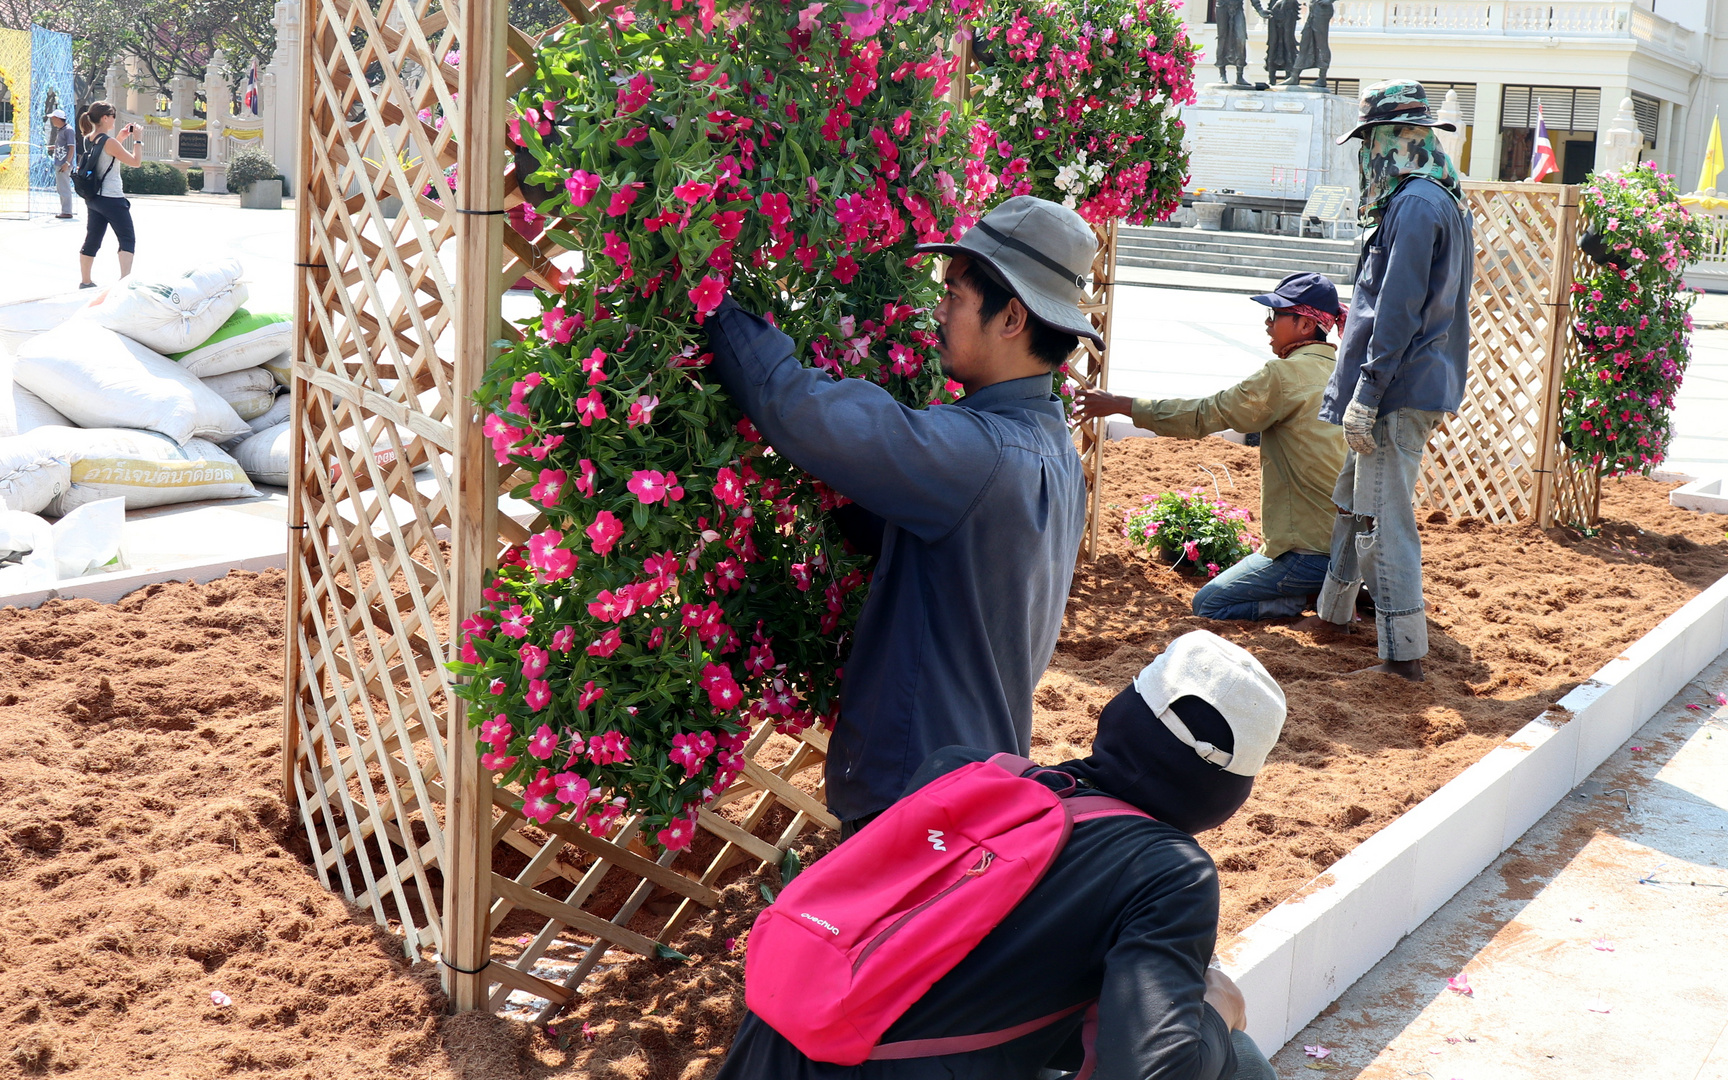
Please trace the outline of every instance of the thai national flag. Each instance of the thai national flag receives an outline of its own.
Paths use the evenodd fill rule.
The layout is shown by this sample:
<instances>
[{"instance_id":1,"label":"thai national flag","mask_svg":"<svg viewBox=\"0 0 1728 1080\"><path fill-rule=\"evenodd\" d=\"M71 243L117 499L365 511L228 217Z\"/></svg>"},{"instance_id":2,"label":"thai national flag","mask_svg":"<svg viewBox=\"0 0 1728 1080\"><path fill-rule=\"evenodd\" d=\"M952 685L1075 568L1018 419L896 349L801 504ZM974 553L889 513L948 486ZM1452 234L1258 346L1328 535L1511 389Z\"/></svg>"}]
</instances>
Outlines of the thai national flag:
<instances>
[{"instance_id":1,"label":"thai national flag","mask_svg":"<svg viewBox=\"0 0 1728 1080\"><path fill-rule=\"evenodd\" d=\"M258 73L257 64L254 58L249 70L246 89L242 98L243 107L251 112L255 116L259 114Z\"/></svg>"},{"instance_id":2,"label":"thai national flag","mask_svg":"<svg viewBox=\"0 0 1728 1080\"><path fill-rule=\"evenodd\" d=\"M1538 114L1530 168L1529 182L1541 181L1544 177L1558 172L1557 160L1551 144L1543 116L1540 103L1537 104Z\"/></svg>"}]
</instances>

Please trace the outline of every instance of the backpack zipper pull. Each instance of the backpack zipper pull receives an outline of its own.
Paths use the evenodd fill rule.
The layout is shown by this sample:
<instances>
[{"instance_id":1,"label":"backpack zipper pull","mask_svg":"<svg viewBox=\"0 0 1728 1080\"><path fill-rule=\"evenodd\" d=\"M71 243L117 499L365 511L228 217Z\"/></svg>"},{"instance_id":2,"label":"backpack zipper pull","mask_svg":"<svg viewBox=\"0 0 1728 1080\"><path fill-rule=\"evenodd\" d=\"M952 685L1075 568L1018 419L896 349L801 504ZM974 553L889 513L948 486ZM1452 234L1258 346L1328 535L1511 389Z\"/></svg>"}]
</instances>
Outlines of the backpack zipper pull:
<instances>
[{"instance_id":1,"label":"backpack zipper pull","mask_svg":"<svg viewBox=\"0 0 1728 1080\"><path fill-rule=\"evenodd\" d=\"M965 872L967 876L977 877L981 875L989 868L995 857L994 853L985 850L981 855L980 859L977 865L969 869Z\"/></svg>"}]
</instances>

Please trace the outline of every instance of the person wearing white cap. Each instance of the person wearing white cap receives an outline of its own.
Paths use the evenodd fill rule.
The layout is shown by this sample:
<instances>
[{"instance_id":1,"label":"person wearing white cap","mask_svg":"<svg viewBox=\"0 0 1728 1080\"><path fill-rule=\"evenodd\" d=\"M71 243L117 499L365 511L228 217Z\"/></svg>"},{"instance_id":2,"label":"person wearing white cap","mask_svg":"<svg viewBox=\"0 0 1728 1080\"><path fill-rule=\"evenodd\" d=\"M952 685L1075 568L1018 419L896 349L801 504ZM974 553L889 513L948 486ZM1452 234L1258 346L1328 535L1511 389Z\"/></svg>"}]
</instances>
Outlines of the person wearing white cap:
<instances>
[{"instance_id":1,"label":"person wearing white cap","mask_svg":"<svg viewBox=\"0 0 1728 1080\"><path fill-rule=\"evenodd\" d=\"M846 836L896 800L919 763L938 747L959 744L1022 755L1030 749L1032 694L1056 644L1086 519L1083 470L1053 386L1053 372L1074 352L1081 336L1103 343L1080 306L1097 248L1093 231L1075 211L1028 195L1005 200L954 244L919 245L916 250L952 256L944 274L946 297L934 311L942 369L967 392L954 404L909 409L869 378L836 378L800 363L793 340L728 297L704 324L714 359L708 370L778 453L853 502L835 517L856 548L880 556L845 667L843 695L826 762L826 799Z\"/></svg>"},{"instance_id":2,"label":"person wearing white cap","mask_svg":"<svg viewBox=\"0 0 1728 1080\"><path fill-rule=\"evenodd\" d=\"M76 157L76 136L63 110L56 108L48 114L51 129L49 143L55 165L55 182L60 201L60 212L55 217L64 220L72 219L73 191L71 180L71 173Z\"/></svg>"},{"instance_id":3,"label":"person wearing white cap","mask_svg":"<svg viewBox=\"0 0 1728 1080\"><path fill-rule=\"evenodd\" d=\"M1247 1034L1244 996L1214 962L1220 892L1214 863L1193 835L1223 824L1244 804L1286 718L1286 696L1265 668L1246 650L1205 630L1178 637L1101 711L1091 754L1026 775L1056 790L1061 779L1124 801L1149 815L1082 818L1041 879L991 931L886 1030L882 1044L981 1047L923 1057L885 1057L849 1067L813 1060L756 1015L748 1012L717 1080L916 1080L936 1076L973 1080L1028 1080L1085 1075L1097 1080L1276 1080L1272 1068ZM914 776L906 795L965 765L992 757L988 748L947 747L930 756ZM982 1033L1024 1032L1004 1043Z\"/></svg>"}]
</instances>

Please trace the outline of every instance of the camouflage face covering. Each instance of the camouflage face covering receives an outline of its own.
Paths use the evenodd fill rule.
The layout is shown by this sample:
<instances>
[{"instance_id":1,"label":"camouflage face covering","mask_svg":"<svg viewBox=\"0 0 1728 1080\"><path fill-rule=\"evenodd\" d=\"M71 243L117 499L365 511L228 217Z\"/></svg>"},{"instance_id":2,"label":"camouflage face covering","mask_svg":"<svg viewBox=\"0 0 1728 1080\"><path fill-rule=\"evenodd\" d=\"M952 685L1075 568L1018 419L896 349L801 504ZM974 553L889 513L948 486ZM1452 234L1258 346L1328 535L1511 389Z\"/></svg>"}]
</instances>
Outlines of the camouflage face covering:
<instances>
[{"instance_id":1,"label":"camouflage face covering","mask_svg":"<svg viewBox=\"0 0 1728 1080\"><path fill-rule=\"evenodd\" d=\"M1371 127L1362 135L1360 153L1362 188L1359 212L1361 224L1368 228L1378 223L1396 190L1409 177L1424 177L1442 186L1462 205L1463 196L1459 171L1442 148L1432 127L1387 124Z\"/></svg>"}]
</instances>

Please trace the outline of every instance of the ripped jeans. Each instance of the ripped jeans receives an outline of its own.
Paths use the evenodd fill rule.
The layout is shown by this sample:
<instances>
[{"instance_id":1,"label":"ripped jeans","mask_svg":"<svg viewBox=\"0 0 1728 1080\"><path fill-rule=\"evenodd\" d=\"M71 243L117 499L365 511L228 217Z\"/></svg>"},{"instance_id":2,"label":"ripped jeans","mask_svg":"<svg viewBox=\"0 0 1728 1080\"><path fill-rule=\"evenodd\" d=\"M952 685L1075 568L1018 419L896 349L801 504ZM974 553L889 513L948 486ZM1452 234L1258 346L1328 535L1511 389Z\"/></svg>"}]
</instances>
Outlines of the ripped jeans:
<instances>
[{"instance_id":1,"label":"ripped jeans","mask_svg":"<svg viewBox=\"0 0 1728 1080\"><path fill-rule=\"evenodd\" d=\"M1443 413L1405 408L1379 416L1372 431L1377 450L1368 456L1349 451L1332 497L1340 512L1333 529L1329 569L1316 606L1321 619L1347 626L1352 618L1359 589L1366 583L1375 602L1379 657L1384 660L1407 661L1421 658L1429 652L1422 590L1421 547L1414 511L1414 492L1428 438Z\"/></svg>"}]
</instances>

